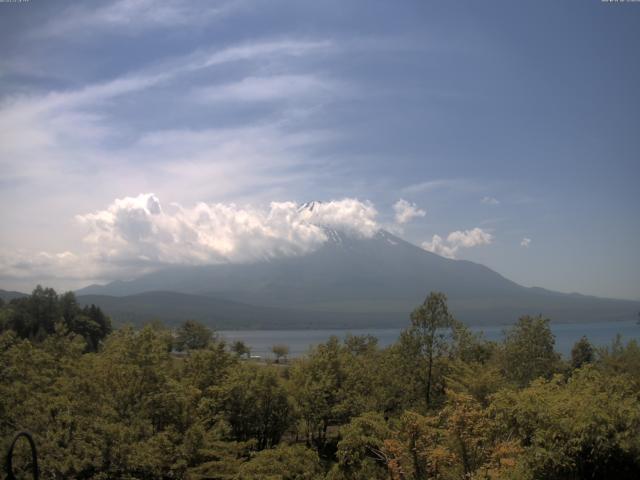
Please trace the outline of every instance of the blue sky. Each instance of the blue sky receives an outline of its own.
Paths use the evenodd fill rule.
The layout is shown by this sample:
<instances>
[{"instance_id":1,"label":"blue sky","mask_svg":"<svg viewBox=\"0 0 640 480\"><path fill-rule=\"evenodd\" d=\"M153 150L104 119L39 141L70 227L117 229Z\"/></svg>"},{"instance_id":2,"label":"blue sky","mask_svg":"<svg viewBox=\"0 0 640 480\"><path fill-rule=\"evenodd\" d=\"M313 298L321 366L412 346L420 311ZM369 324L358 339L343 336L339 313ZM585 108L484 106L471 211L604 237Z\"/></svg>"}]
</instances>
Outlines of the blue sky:
<instances>
[{"instance_id":1,"label":"blue sky","mask_svg":"<svg viewBox=\"0 0 640 480\"><path fill-rule=\"evenodd\" d=\"M329 203L322 221L353 223L365 235L372 222L436 253L483 263L520 284L620 298L640 298L640 216L638 212L640 161L640 3L609 3L596 1L388 2L180 1L48 2L33 0L25 4L0 3L0 204L0 287L26 289L41 281L63 289L131 275L167 263L246 259L246 252L300 252L314 244L315 232L301 231L292 205L318 199ZM184 252L194 241L199 255ZM154 215L155 202L161 203L162 215Z\"/></svg>"}]
</instances>

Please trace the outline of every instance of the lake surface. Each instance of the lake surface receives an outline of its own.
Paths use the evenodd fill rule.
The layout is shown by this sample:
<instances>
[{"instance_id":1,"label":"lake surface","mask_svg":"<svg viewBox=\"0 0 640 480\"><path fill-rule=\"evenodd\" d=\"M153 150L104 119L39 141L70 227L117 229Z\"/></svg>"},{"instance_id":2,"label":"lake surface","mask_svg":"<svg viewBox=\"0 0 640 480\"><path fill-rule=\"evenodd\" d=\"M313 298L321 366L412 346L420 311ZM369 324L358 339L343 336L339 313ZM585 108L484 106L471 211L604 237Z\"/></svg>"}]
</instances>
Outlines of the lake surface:
<instances>
[{"instance_id":1,"label":"lake surface","mask_svg":"<svg viewBox=\"0 0 640 480\"><path fill-rule=\"evenodd\" d=\"M312 330L236 330L219 331L220 336L229 342L240 340L246 343L251 349L251 354L260 356L264 358L274 358L271 350L272 346L278 344L289 345L290 353L289 357L298 357L307 353L312 346L326 342L332 334L342 339L348 334L359 335L370 334L378 338L379 346L384 347L393 343L398 339L401 329L395 328L387 329L334 329ZM587 337L591 343L597 346L603 346L610 345L616 335L620 334L624 342L635 339L640 341L640 326L634 321L619 322L584 323L572 324L550 324L556 340L556 350L566 356L570 355L573 344L583 336ZM503 330L509 326L487 326L469 327L474 332L482 332L488 340L500 341L503 337Z\"/></svg>"}]
</instances>

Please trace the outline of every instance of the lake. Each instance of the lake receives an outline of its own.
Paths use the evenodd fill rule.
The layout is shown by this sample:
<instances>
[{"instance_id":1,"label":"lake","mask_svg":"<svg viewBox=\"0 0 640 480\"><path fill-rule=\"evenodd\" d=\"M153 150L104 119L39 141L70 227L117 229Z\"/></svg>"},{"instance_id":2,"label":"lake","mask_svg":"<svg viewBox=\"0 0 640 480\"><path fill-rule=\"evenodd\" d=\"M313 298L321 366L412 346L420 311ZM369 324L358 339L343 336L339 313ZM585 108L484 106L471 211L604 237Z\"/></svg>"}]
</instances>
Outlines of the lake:
<instances>
[{"instance_id":1,"label":"lake","mask_svg":"<svg viewBox=\"0 0 640 480\"><path fill-rule=\"evenodd\" d=\"M220 336L229 342L240 340L246 343L251 349L251 354L260 356L264 358L274 358L271 349L274 344L284 344L289 346L290 350L289 357L298 357L308 352L310 347L327 341L331 335L335 335L341 339L349 333L356 335L370 334L378 338L379 345L383 347L390 345L398 339L401 329L395 328L386 329L333 329L311 330L233 330L219 331ZM605 346L610 344L618 333L625 342L632 339L640 340L640 325L635 321L625 321L623 322L612 322L565 324L550 324L556 340L556 350L565 356L569 355L573 344L583 336L587 337L591 343L597 346ZM509 326L499 326L485 326L469 327L474 332L484 332L485 338L499 342L503 337L503 330Z\"/></svg>"}]
</instances>

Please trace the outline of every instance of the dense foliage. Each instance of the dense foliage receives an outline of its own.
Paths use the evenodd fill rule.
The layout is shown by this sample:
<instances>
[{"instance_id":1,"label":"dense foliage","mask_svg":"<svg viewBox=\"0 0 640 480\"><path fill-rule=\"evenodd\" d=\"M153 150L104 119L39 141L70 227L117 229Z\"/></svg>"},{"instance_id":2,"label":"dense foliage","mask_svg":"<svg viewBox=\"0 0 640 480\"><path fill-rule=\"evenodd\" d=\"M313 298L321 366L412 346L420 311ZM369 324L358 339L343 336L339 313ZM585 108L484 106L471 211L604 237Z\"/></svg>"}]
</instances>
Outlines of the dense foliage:
<instances>
[{"instance_id":1,"label":"dense foliage","mask_svg":"<svg viewBox=\"0 0 640 480\"><path fill-rule=\"evenodd\" d=\"M624 345L618 338L609 348L596 349L582 338L566 362L554 350L554 340L546 318L524 317L506 333L503 343L487 342L450 316L444 295L432 293L411 317L411 323L395 345L382 349L373 336L335 337L311 350L305 357L272 364L248 360L246 345L227 346L201 325L187 321L175 332L154 324L141 329L121 328L109 334L109 321L96 307L79 308L71 294L57 295L52 290L37 288L31 297L10 302L0 308L0 432L3 449L17 430L32 431L39 446L42 477L48 479L174 479L353 480L484 479L640 479L640 348L634 340ZM278 346L279 359L286 357L284 346Z\"/></svg>"},{"instance_id":2,"label":"dense foliage","mask_svg":"<svg viewBox=\"0 0 640 480\"><path fill-rule=\"evenodd\" d=\"M80 335L84 338L87 350L95 351L100 343L112 330L110 319L103 313L99 307L92 305L81 308L72 292L59 295L52 289L38 286L30 296L14 299L6 304L0 302L0 331L11 330L16 333L18 337L39 341L59 330Z\"/></svg>"}]
</instances>

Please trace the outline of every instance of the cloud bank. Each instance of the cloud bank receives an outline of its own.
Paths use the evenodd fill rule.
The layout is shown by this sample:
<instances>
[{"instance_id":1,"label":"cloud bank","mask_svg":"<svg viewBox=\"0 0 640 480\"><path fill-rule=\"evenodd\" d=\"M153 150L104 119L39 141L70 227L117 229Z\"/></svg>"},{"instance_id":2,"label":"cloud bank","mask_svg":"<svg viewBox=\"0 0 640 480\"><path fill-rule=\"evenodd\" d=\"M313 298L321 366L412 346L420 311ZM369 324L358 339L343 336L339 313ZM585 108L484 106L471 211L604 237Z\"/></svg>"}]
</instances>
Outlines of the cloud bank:
<instances>
[{"instance_id":1,"label":"cloud bank","mask_svg":"<svg viewBox=\"0 0 640 480\"><path fill-rule=\"evenodd\" d=\"M477 246L490 244L493 240L493 236L489 233L477 227L471 230L459 231L452 232L447 236L446 240L438 235L433 235L431 242L423 242L421 246L426 250L448 258L455 258L458 251L462 248L471 248Z\"/></svg>"},{"instance_id":2,"label":"cloud bank","mask_svg":"<svg viewBox=\"0 0 640 480\"><path fill-rule=\"evenodd\" d=\"M168 265L201 265L231 262L235 263L248 262L286 256L304 255L317 249L328 240L328 228L359 237L372 237L380 228L376 218L378 213L371 203L349 198L325 202L313 202L301 205L291 201L271 202L268 207L240 206L233 203L201 203L188 207L173 203L165 206L154 193L144 193L137 196L117 199L104 209L76 216L76 221L87 230L83 240L88 250L80 254L70 252L54 253L41 252L31 256L24 252L0 252L0 278L37 279L59 278L74 279L114 279L133 276Z\"/></svg>"},{"instance_id":3,"label":"cloud bank","mask_svg":"<svg viewBox=\"0 0 640 480\"><path fill-rule=\"evenodd\" d=\"M330 229L361 238L370 238L383 227L377 220L378 212L372 203L353 198L300 204L292 201L271 202L268 206L239 205L234 203L212 203L200 202L187 207L177 203L163 204L158 196L152 192L116 199L105 208L75 216L76 223L84 229L83 250L56 253L40 252L36 254L0 251L0 278L30 280L67 279L82 283L129 278L172 265L202 265L252 262L287 256L305 255L321 247L330 237ZM455 258L460 249L490 244L494 238L491 234L477 227L470 230L452 232L444 239L438 235L421 245L424 249L449 258ZM413 204L400 199L393 206L397 223L402 224L427 213Z\"/></svg>"},{"instance_id":4,"label":"cloud bank","mask_svg":"<svg viewBox=\"0 0 640 480\"><path fill-rule=\"evenodd\" d=\"M103 262L126 265L137 264L159 265L168 264L201 264L227 262L244 262L281 256L300 255L315 250L327 240L326 228L341 230L357 236L370 237L378 230L377 212L371 204L354 199L348 199L299 205L293 202L273 202L265 209L221 203L199 203L191 208L172 203L166 209L155 194L147 193L116 200L104 210L77 216L77 220L89 230L84 240L91 248L93 257Z\"/></svg>"}]
</instances>

